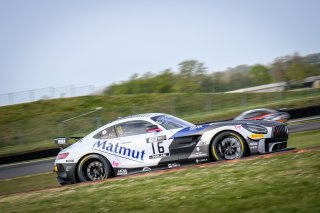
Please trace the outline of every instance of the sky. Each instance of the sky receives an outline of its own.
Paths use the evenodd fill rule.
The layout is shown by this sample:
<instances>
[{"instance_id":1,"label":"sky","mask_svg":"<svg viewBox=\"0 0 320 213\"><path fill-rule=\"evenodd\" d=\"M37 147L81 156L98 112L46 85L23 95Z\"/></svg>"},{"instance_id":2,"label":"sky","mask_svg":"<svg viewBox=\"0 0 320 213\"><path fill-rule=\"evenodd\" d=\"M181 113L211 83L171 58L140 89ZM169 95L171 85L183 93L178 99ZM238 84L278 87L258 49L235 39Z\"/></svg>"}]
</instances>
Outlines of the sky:
<instances>
[{"instance_id":1,"label":"sky","mask_svg":"<svg viewBox=\"0 0 320 213\"><path fill-rule=\"evenodd\" d=\"M303 55L320 52L320 29L319 25L320 15L320 0L153 0L46 0L0 0L0 94L47 87L58 87L67 85L82 86L86 85L105 86L126 80L135 73L142 75L147 72L158 73L168 68L178 70L178 64L184 60L193 59L203 62L210 72L219 71L242 64L270 63L277 57L298 52Z\"/></svg>"}]
</instances>

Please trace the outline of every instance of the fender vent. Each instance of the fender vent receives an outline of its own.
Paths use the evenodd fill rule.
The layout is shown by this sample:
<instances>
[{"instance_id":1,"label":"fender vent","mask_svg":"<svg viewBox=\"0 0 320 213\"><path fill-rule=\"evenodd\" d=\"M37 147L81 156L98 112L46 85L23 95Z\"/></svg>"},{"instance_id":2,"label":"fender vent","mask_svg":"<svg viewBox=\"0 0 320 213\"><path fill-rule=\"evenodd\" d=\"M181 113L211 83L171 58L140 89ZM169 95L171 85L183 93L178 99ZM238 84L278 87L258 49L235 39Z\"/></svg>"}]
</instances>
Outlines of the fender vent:
<instances>
[{"instance_id":1,"label":"fender vent","mask_svg":"<svg viewBox=\"0 0 320 213\"><path fill-rule=\"evenodd\" d=\"M194 143L199 141L201 136L202 135L191 135L193 136L188 136L176 138L173 140L180 144L189 143Z\"/></svg>"}]
</instances>

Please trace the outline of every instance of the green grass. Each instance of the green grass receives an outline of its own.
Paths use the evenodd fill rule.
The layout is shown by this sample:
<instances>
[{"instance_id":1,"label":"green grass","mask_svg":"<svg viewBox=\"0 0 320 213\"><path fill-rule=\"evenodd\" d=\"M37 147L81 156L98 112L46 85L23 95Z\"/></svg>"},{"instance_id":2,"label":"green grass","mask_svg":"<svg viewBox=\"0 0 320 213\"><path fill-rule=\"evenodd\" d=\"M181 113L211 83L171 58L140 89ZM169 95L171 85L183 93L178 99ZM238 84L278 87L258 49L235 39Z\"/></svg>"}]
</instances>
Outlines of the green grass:
<instances>
[{"instance_id":1,"label":"green grass","mask_svg":"<svg viewBox=\"0 0 320 213\"><path fill-rule=\"evenodd\" d=\"M10 195L0 198L0 206L1 212L109 212L306 212L320 212L320 206L320 150L308 152L280 155L276 155L269 158L261 158L228 163L206 167L188 168L166 173L153 173L143 176L135 176L92 184L83 184L15 195Z\"/></svg>"},{"instance_id":2,"label":"green grass","mask_svg":"<svg viewBox=\"0 0 320 213\"><path fill-rule=\"evenodd\" d=\"M314 131L309 131L293 133L289 135L289 138L288 143L289 147L304 148L309 147L320 146L320 131L318 130L312 130Z\"/></svg>"},{"instance_id":3,"label":"green grass","mask_svg":"<svg viewBox=\"0 0 320 213\"><path fill-rule=\"evenodd\" d=\"M55 173L51 172L47 173L45 173L27 176L17 177L18 178L4 179L0 180L0 195L9 194L19 192L34 190L44 189L50 187L59 186L58 182L57 182Z\"/></svg>"},{"instance_id":4,"label":"green grass","mask_svg":"<svg viewBox=\"0 0 320 213\"><path fill-rule=\"evenodd\" d=\"M194 123L203 122L212 120L229 119L239 114L245 110L261 107L280 108L295 108L305 106L309 106L320 105L320 90L315 90L296 92L275 93L229 94L218 93L200 94L147 94L133 95L111 96L91 96L63 99L48 100L2 107L0 107L0 156L10 155L10 154L55 147L51 139L55 137L63 135L72 136L79 136L84 135L106 122L114 119L120 116L126 116L132 114L150 112L163 112L176 115ZM61 121L95 109L97 107L103 107L102 111L66 123L61 126Z\"/></svg>"}]
</instances>

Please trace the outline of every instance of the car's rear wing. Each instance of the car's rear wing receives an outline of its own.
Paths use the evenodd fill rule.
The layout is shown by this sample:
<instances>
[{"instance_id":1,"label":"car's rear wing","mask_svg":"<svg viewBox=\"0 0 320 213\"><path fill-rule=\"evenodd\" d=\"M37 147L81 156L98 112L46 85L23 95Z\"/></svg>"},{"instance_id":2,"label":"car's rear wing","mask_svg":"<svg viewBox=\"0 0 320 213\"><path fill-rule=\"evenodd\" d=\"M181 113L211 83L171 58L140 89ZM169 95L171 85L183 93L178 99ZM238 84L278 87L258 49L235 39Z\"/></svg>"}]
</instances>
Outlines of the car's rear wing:
<instances>
[{"instance_id":1,"label":"car's rear wing","mask_svg":"<svg viewBox=\"0 0 320 213\"><path fill-rule=\"evenodd\" d=\"M54 141L58 146L61 150L67 147L69 145L67 145L71 140L72 142L72 140L76 142L82 139L84 137L59 137L57 138L52 139L54 140Z\"/></svg>"}]
</instances>

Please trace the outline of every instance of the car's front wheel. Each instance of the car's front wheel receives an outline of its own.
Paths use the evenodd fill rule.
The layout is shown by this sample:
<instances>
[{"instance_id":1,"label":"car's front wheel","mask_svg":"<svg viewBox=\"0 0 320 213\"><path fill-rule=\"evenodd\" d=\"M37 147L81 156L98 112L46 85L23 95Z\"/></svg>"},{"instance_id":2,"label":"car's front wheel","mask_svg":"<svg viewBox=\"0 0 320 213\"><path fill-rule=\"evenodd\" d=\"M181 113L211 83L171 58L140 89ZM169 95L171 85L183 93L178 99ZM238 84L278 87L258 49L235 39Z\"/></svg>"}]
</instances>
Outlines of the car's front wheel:
<instances>
[{"instance_id":1,"label":"car's front wheel","mask_svg":"<svg viewBox=\"0 0 320 213\"><path fill-rule=\"evenodd\" d=\"M109 162L103 157L99 155L93 154L92 154L83 158L80 162L77 168L77 175L80 182L89 181L102 180L110 177L111 175L111 168Z\"/></svg>"},{"instance_id":2,"label":"car's front wheel","mask_svg":"<svg viewBox=\"0 0 320 213\"><path fill-rule=\"evenodd\" d=\"M212 157L216 160L231 160L238 159L244 156L246 150L245 142L243 138L235 132L227 131L219 134L215 137L211 144L211 149Z\"/></svg>"}]
</instances>

